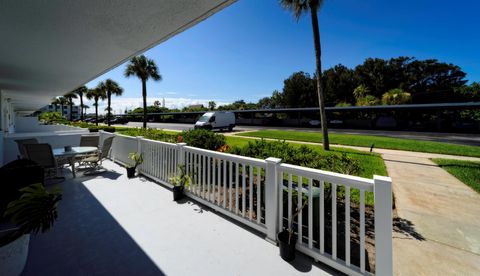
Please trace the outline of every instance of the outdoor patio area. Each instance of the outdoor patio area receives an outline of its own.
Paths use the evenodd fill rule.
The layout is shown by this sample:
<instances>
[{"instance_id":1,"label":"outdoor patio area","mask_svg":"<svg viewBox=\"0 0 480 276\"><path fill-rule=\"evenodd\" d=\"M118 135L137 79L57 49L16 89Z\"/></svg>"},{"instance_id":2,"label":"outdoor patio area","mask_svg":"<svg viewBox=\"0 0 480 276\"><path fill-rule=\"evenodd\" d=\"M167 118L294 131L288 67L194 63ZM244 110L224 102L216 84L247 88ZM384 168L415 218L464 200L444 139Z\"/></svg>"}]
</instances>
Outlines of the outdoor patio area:
<instances>
[{"instance_id":1,"label":"outdoor patio area","mask_svg":"<svg viewBox=\"0 0 480 276\"><path fill-rule=\"evenodd\" d=\"M171 190L142 176L132 179L127 179L124 168L107 160L104 165L108 172L95 176L84 176L79 172L76 179L71 179L71 174L65 173L67 180L57 185L63 190L63 198L59 207L59 217L53 228L46 233L32 237L28 260L23 275L164 275L329 275L338 273L304 255L297 253L297 259L291 264L280 259L278 247L266 241L263 237L226 217L187 198L179 203L173 202Z\"/></svg>"}]
</instances>

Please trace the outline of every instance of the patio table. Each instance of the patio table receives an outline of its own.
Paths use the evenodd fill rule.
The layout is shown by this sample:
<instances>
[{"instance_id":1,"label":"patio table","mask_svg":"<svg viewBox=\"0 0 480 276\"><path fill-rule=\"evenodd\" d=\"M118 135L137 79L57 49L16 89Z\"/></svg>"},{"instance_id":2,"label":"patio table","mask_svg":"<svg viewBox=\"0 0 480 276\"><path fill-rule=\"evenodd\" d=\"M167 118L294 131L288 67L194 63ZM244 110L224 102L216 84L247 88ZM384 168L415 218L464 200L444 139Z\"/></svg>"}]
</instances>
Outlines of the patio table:
<instances>
[{"instance_id":1,"label":"patio table","mask_svg":"<svg viewBox=\"0 0 480 276\"><path fill-rule=\"evenodd\" d=\"M57 148L53 149L53 153L56 159L66 159L70 163L72 171L73 178L77 177L76 176L75 171L75 157L79 155L87 154L90 153L95 152L99 149L96 147L86 146L84 146L80 147L72 147L72 151L65 151L65 148Z\"/></svg>"}]
</instances>

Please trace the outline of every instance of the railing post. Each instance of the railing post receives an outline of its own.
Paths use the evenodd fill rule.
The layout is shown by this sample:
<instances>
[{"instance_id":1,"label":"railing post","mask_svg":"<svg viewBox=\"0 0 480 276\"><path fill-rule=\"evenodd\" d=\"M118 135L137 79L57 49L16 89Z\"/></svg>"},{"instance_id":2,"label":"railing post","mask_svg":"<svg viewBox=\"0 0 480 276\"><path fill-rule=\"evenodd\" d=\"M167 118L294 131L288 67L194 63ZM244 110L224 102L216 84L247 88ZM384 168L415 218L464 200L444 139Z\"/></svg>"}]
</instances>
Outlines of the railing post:
<instances>
[{"instance_id":1,"label":"railing post","mask_svg":"<svg viewBox=\"0 0 480 276\"><path fill-rule=\"evenodd\" d=\"M137 139L137 153L142 154L142 146L141 141L142 141L144 137L142 136L138 136L136 137ZM142 164L140 164L138 169L137 170L140 174L140 170L142 169L143 162Z\"/></svg>"},{"instance_id":2,"label":"railing post","mask_svg":"<svg viewBox=\"0 0 480 276\"><path fill-rule=\"evenodd\" d=\"M270 157L265 160L267 164L266 166L265 179L265 224L267 228L267 240L275 244L277 240L278 226L278 185L278 181L277 177L278 173L278 167L281 161L281 159Z\"/></svg>"},{"instance_id":3,"label":"railing post","mask_svg":"<svg viewBox=\"0 0 480 276\"><path fill-rule=\"evenodd\" d=\"M175 174L177 174L177 166L180 165L185 165L185 151L184 147L188 144L184 143L177 143L178 150L177 153L177 162L178 162L175 166Z\"/></svg>"},{"instance_id":4,"label":"railing post","mask_svg":"<svg viewBox=\"0 0 480 276\"><path fill-rule=\"evenodd\" d=\"M392 178L374 175L374 201L375 227L376 269L376 275L387 275L385 276L393 275L392 232L392 183L391 179Z\"/></svg>"}]
</instances>

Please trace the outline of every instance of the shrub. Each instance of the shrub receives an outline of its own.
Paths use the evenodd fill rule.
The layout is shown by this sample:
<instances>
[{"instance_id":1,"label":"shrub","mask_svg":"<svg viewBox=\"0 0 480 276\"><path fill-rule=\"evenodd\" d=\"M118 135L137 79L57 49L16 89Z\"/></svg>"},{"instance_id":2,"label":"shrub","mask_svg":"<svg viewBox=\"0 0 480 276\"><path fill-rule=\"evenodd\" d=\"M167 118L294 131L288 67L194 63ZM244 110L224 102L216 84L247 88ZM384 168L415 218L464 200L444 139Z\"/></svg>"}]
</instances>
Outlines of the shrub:
<instances>
[{"instance_id":1,"label":"shrub","mask_svg":"<svg viewBox=\"0 0 480 276\"><path fill-rule=\"evenodd\" d=\"M108 132L113 133L116 131L116 128L112 126L97 126L89 125L88 128L90 132L99 132L97 131L101 130Z\"/></svg>"},{"instance_id":2,"label":"shrub","mask_svg":"<svg viewBox=\"0 0 480 276\"><path fill-rule=\"evenodd\" d=\"M265 159L271 157L281 158L284 163L331 171L347 174L357 174L360 170L360 165L358 161L349 157L345 154L329 153L322 153L304 145L298 146L294 146L284 141L278 141L268 142L262 139L250 142L244 147L234 147L229 150L229 153L262 159Z\"/></svg>"},{"instance_id":3,"label":"shrub","mask_svg":"<svg viewBox=\"0 0 480 276\"><path fill-rule=\"evenodd\" d=\"M356 105L359 106L369 106L378 105L380 102L380 100L374 96L370 95L367 95L363 97L357 99L357 101Z\"/></svg>"},{"instance_id":4,"label":"shrub","mask_svg":"<svg viewBox=\"0 0 480 276\"><path fill-rule=\"evenodd\" d=\"M68 123L68 120L65 119L60 113L61 112L42 112L38 117L39 121L43 122L47 124L62 123L60 124Z\"/></svg>"},{"instance_id":5,"label":"shrub","mask_svg":"<svg viewBox=\"0 0 480 276\"><path fill-rule=\"evenodd\" d=\"M196 129L192 130L184 131L180 134L184 142L190 146L197 147L210 150L217 150L226 144L226 141L224 135L215 133L211 131L203 129Z\"/></svg>"},{"instance_id":6,"label":"shrub","mask_svg":"<svg viewBox=\"0 0 480 276\"><path fill-rule=\"evenodd\" d=\"M402 90L402 89L398 88L396 89L392 89L382 95L382 103L388 105L394 105L405 104L411 101L411 94Z\"/></svg>"},{"instance_id":7,"label":"shrub","mask_svg":"<svg viewBox=\"0 0 480 276\"><path fill-rule=\"evenodd\" d=\"M141 128L130 128L126 129L123 129L118 132L125 135L134 136L142 136L147 139L161 141L165 142L176 143L177 141L177 136L179 135L173 134L169 134L162 130L149 128L145 129Z\"/></svg>"}]
</instances>

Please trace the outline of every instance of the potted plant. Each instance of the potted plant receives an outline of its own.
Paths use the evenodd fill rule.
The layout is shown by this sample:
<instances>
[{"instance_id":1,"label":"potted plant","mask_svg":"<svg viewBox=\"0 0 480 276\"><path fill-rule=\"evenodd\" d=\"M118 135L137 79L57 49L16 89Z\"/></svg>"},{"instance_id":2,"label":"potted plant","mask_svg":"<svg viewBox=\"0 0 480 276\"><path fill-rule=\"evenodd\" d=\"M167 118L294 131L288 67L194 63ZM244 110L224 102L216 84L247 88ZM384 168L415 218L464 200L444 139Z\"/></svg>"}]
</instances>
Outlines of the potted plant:
<instances>
[{"instance_id":1,"label":"potted plant","mask_svg":"<svg viewBox=\"0 0 480 276\"><path fill-rule=\"evenodd\" d=\"M2 264L0 266L0 275L19 275L22 271L25 265L28 254L28 246L30 234L35 234L46 231L52 227L57 217L57 206L62 197L61 193L59 189L54 189L48 192L41 183L36 183L19 189L20 197L14 199L8 203L4 214L2 214L0 236L0 259Z\"/></svg>"},{"instance_id":2,"label":"potted plant","mask_svg":"<svg viewBox=\"0 0 480 276\"><path fill-rule=\"evenodd\" d=\"M130 165L126 167L127 173L127 177L129 178L133 178L135 175L135 173L137 166L143 163L143 153L141 153L133 152L129 154L129 158L134 162L133 165Z\"/></svg>"},{"instance_id":3,"label":"potted plant","mask_svg":"<svg viewBox=\"0 0 480 276\"><path fill-rule=\"evenodd\" d=\"M303 205L299 208L297 207L294 214L292 216L291 222L288 226L288 228L278 233L277 237L279 242L280 255L282 259L289 262L295 260L295 247L297 240L297 236L294 232L293 223L301 210L306 206L307 202L306 197L304 196L302 197ZM292 193L292 202L295 202L294 198L295 198L296 191L295 190L293 195ZM300 227L301 230L301 226Z\"/></svg>"},{"instance_id":4,"label":"potted plant","mask_svg":"<svg viewBox=\"0 0 480 276\"><path fill-rule=\"evenodd\" d=\"M183 198L184 194L183 192L185 187L189 186L191 181L191 177L186 173L186 169L184 165L178 165L178 175L170 178L171 183L174 185L173 190L173 201L177 201Z\"/></svg>"}]
</instances>

